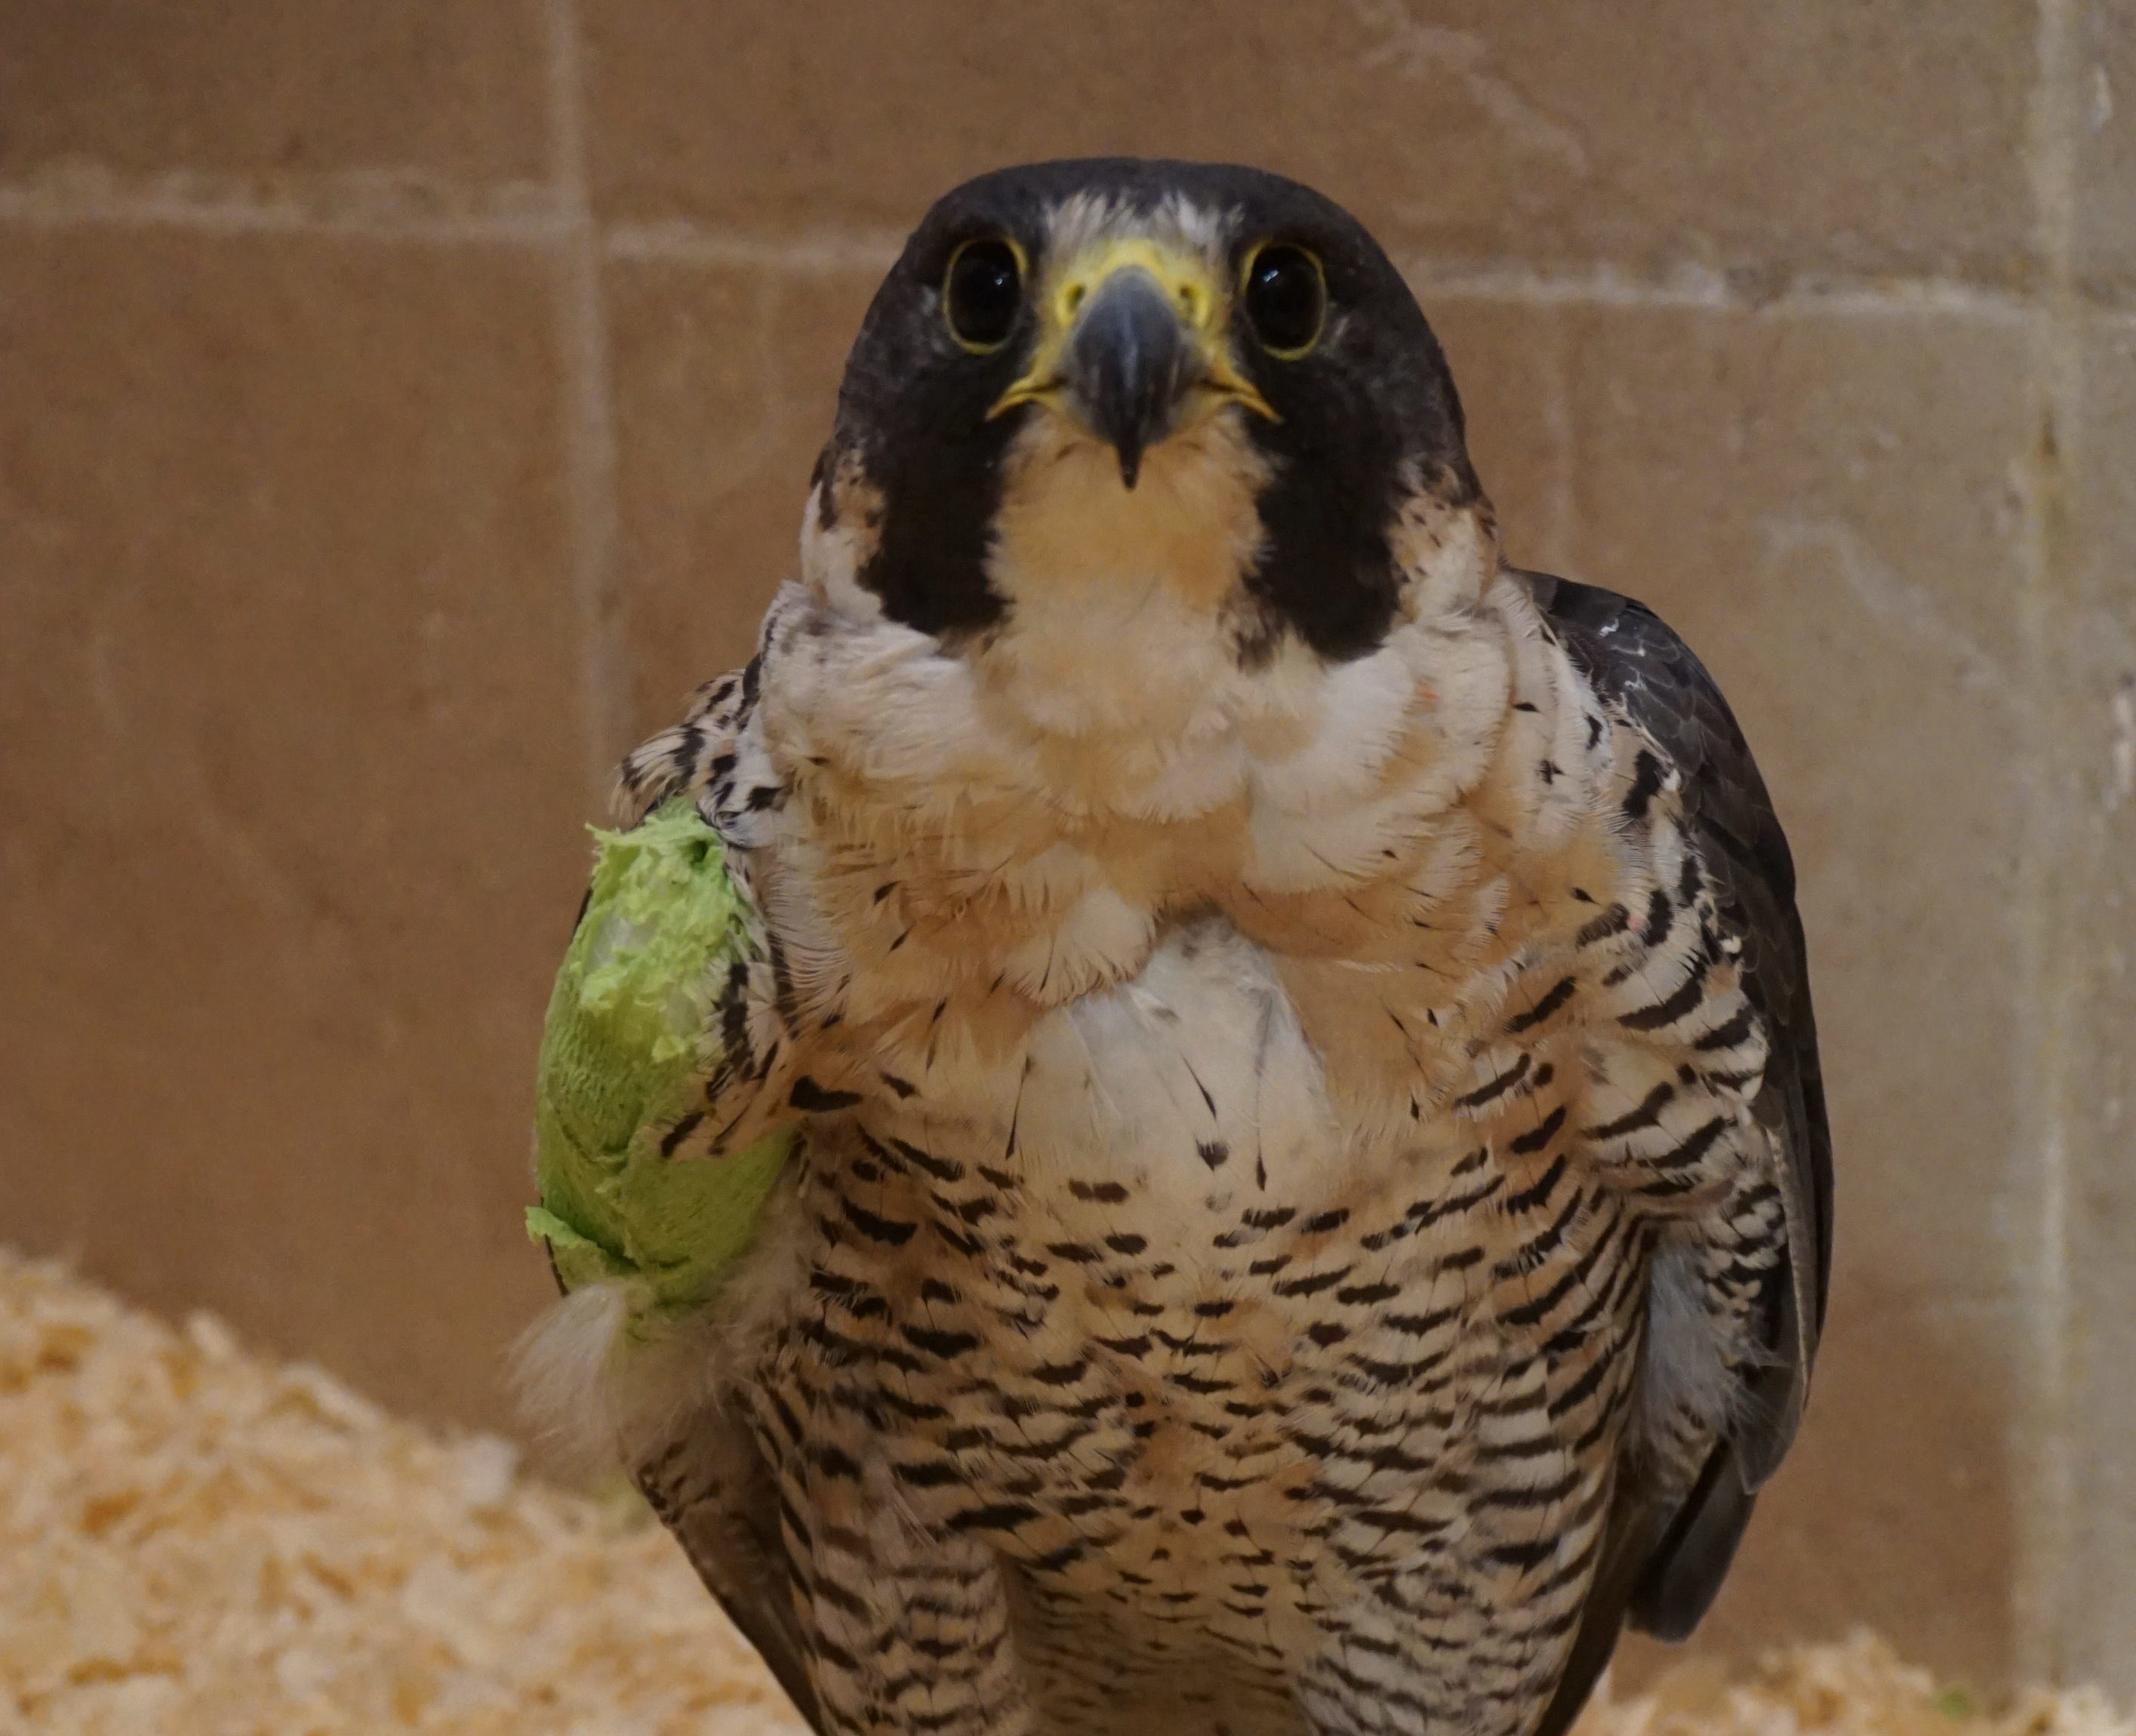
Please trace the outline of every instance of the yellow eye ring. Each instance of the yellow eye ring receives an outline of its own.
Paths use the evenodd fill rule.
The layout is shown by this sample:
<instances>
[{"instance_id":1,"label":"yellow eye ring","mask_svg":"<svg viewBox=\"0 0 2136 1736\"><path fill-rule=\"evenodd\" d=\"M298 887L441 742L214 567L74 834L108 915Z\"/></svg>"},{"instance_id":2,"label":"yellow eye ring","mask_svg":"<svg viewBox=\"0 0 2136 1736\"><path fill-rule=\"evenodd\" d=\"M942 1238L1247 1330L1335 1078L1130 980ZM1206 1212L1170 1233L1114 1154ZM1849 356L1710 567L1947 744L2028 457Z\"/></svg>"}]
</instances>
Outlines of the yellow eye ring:
<instances>
[{"instance_id":1,"label":"yellow eye ring","mask_svg":"<svg viewBox=\"0 0 2136 1736\"><path fill-rule=\"evenodd\" d=\"M954 249L945 268L940 292L944 322L953 339L970 355L988 355L1002 349L1012 333L1022 308L1027 261L1022 250L1011 236L988 235L965 240Z\"/></svg>"},{"instance_id":2,"label":"yellow eye ring","mask_svg":"<svg viewBox=\"0 0 2136 1736\"><path fill-rule=\"evenodd\" d=\"M1297 361L1311 352L1325 329L1328 299L1323 264L1313 251L1289 242L1265 241L1254 247L1241 266L1240 298L1249 322L1264 350L1281 361Z\"/></svg>"}]
</instances>

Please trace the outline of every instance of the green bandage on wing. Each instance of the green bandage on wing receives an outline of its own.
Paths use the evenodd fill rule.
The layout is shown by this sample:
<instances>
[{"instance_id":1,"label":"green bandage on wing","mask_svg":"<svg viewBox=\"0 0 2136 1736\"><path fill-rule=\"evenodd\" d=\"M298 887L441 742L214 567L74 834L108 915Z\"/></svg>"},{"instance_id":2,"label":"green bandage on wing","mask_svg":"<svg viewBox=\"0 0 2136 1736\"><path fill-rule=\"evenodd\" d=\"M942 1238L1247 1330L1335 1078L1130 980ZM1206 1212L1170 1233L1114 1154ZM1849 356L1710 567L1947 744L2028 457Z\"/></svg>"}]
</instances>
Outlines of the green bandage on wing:
<instances>
[{"instance_id":1,"label":"green bandage on wing","mask_svg":"<svg viewBox=\"0 0 2136 1736\"><path fill-rule=\"evenodd\" d=\"M528 1233L546 1243L566 1289L607 1277L639 1279L658 1308L677 1310L703 1300L750 1241L762 1207L794 1143L790 1131L714 1159L668 1159L658 1149L661 1132L701 1102L705 1079L721 1059L712 1004L733 963L748 955L745 902L726 870L723 846L687 799L677 799L624 833L595 832L596 858L587 904L556 977L540 1050L536 1124L540 1205L527 1212Z\"/></svg>"}]
</instances>

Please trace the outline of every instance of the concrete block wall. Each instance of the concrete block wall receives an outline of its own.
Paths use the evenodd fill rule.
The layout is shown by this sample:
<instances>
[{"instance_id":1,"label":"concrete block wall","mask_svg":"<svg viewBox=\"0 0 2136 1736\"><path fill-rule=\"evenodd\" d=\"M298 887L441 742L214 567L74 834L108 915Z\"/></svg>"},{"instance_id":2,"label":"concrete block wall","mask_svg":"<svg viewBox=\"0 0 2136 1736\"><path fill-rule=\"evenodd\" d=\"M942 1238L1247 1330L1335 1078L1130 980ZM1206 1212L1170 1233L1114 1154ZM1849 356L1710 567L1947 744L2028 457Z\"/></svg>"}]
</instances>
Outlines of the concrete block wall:
<instances>
[{"instance_id":1,"label":"concrete block wall","mask_svg":"<svg viewBox=\"0 0 2136 1736\"><path fill-rule=\"evenodd\" d=\"M1400 259L1449 347L1513 557L1643 595L1687 633L1723 680L1764 759L1800 858L1842 1173L1835 1321L1810 1428L1762 1517L1706 1643L1735 1648L1869 1622L1962 1677L2091 1676L2136 1695L2136 6L2129 0L1342 0L877 5L825 0L10 0L0 20L0 1230L165 1307L206 1306L412 1409L495 1423L499 1350L546 1292L519 1232L534 1036L608 765L704 676L737 661L782 574L846 344L905 228L952 181L1008 159L1102 150L1243 158L1300 175L1352 206Z\"/></svg>"}]
</instances>

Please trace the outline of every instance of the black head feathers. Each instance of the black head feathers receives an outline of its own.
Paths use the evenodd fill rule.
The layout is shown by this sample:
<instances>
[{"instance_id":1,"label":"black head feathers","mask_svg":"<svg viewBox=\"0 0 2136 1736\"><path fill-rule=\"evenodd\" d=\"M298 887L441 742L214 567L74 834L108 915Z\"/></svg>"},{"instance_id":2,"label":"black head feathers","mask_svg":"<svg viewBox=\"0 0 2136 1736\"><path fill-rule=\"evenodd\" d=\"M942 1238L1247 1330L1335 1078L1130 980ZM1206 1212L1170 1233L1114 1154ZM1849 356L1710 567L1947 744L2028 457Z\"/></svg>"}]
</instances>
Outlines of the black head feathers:
<instances>
[{"instance_id":1,"label":"black head feathers","mask_svg":"<svg viewBox=\"0 0 2136 1736\"><path fill-rule=\"evenodd\" d=\"M895 619L948 637L986 630L1008 606L988 577L995 517L1018 439L1035 417L1057 416L1116 449L1124 489L1167 440L1215 415L1240 418L1259 457L1257 556L1240 579L1267 620L1332 660L1362 655L1386 635L1400 585L1388 535L1403 501L1420 488L1454 506L1478 498L1457 395L1438 342L1393 264L1353 217L1321 195L1278 176L1238 167L1107 158L1002 169L958 187L928 212L875 298L850 356L825 474L857 469L873 499L869 551L857 576Z\"/></svg>"}]
</instances>

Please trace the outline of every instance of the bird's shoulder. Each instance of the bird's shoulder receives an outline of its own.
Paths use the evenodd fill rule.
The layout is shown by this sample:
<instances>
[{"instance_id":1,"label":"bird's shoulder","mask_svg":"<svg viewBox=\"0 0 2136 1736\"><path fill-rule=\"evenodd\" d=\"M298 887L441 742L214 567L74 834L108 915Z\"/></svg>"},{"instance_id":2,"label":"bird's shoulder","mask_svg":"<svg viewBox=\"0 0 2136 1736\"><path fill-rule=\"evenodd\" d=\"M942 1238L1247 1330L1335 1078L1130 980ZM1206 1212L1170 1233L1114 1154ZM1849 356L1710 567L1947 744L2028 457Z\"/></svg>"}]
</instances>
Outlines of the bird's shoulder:
<instances>
[{"instance_id":1,"label":"bird's shoulder","mask_svg":"<svg viewBox=\"0 0 2136 1736\"><path fill-rule=\"evenodd\" d=\"M1691 647L1653 609L1619 593L1546 575L1522 573L1545 618L1596 692L1664 749L1682 779L1687 826L1724 892L1719 914L1745 948L1746 992L1766 1026L1773 1051L1767 1067L1768 1089L1779 1084L1785 1103L1760 1099L1760 1113L1784 1112L1780 1124L1810 1186L1811 1285L1816 1302L1811 1331L1821 1322L1830 1266L1831 1150L1792 852L1757 762L1718 684Z\"/></svg>"},{"instance_id":2,"label":"bird's shoulder","mask_svg":"<svg viewBox=\"0 0 2136 1736\"><path fill-rule=\"evenodd\" d=\"M767 614L756 649L746 664L705 682L692 693L680 721L653 735L624 757L618 775L617 803L633 823L672 798L687 795L730 846L743 852L763 841L772 816L784 804L788 781L778 772L765 744L760 717L767 667L783 641L778 629L793 613L795 600L789 586Z\"/></svg>"},{"instance_id":3,"label":"bird's shoulder","mask_svg":"<svg viewBox=\"0 0 2136 1736\"><path fill-rule=\"evenodd\" d=\"M1650 607L1609 590L1540 574L1522 573L1545 623L1604 703L1660 748L1679 779L1684 826L1717 888L1715 918L1742 957L1744 993L1764 1026L1769 1053L1751 1113L1769 1141L1785 1216L1788 1258L1774 1296L1766 1360L1745 1372L1732 1413L1736 1425L1715 1442L1689 1491L1659 1501L1633 1476L1624 1480L1606 1550L1573 1656L1539 1736L1557 1736L1575 1718L1626 1622L1671 1639L1687 1635L1717 1593L1760 1486L1792 1443L1823 1323L1831 1263L1832 1160L1805 949L1790 849L1755 759L1716 681L1683 639Z\"/></svg>"}]
</instances>

